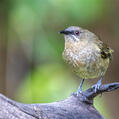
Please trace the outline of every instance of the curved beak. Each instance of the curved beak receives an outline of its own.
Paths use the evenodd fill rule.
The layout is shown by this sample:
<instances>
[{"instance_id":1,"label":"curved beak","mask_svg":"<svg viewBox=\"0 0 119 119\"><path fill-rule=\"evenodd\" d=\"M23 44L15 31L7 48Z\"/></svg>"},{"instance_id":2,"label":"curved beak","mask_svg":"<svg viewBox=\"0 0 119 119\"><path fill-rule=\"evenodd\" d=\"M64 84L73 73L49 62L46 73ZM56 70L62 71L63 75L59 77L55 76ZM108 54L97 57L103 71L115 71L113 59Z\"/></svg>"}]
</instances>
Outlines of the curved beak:
<instances>
[{"instance_id":1,"label":"curved beak","mask_svg":"<svg viewBox=\"0 0 119 119\"><path fill-rule=\"evenodd\" d=\"M73 33L71 31L63 30L57 33L62 34L68 35Z\"/></svg>"}]
</instances>

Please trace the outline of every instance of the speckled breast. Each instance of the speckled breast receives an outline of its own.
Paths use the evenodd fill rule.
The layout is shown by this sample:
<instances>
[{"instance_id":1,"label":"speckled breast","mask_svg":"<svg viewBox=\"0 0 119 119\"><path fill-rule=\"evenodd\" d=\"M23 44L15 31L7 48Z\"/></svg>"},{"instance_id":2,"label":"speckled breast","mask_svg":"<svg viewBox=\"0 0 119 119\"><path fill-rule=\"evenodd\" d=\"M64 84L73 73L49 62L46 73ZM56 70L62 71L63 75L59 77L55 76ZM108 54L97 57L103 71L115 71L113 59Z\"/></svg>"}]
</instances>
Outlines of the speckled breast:
<instances>
[{"instance_id":1,"label":"speckled breast","mask_svg":"<svg viewBox=\"0 0 119 119\"><path fill-rule=\"evenodd\" d=\"M88 45L88 46L77 48L76 46L74 47L70 47L72 46L65 47L65 49L63 53L63 57L66 62L71 66L73 67L73 69L80 78L91 79L95 78L100 77L102 72L104 72L103 74L103 76L106 71L109 64L109 59L102 59L98 50L94 49L93 45Z\"/></svg>"}]
</instances>

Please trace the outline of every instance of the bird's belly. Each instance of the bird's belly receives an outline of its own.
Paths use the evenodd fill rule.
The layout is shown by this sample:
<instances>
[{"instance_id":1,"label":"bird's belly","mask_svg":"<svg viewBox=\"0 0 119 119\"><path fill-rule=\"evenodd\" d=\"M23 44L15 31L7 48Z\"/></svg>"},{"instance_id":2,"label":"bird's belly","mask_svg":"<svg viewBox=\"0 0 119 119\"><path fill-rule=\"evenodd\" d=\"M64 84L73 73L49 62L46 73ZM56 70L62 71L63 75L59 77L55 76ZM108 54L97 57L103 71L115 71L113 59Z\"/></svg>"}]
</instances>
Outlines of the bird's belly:
<instances>
[{"instance_id":1,"label":"bird's belly","mask_svg":"<svg viewBox=\"0 0 119 119\"><path fill-rule=\"evenodd\" d=\"M83 51L76 53L71 52L67 53L62 53L64 54L64 58L66 62L68 62L71 66L72 64L73 69L80 78L90 79L99 77L101 74L103 70L105 72L108 66L109 62L105 60L105 61L101 58L99 54L96 53L91 50L83 50Z\"/></svg>"}]
</instances>

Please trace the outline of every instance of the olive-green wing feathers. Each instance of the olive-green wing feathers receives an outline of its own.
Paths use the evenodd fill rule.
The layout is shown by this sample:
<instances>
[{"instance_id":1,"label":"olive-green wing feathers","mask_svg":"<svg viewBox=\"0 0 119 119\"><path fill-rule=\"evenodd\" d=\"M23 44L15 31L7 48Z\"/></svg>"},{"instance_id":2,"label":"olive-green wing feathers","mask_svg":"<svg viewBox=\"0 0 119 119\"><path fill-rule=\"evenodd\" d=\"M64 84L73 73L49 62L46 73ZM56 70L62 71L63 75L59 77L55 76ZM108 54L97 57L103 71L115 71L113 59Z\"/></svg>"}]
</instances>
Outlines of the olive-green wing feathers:
<instances>
[{"instance_id":1,"label":"olive-green wing feathers","mask_svg":"<svg viewBox=\"0 0 119 119\"><path fill-rule=\"evenodd\" d=\"M101 50L101 56L104 60L105 59L109 58L111 62L112 59L112 56L113 50L105 44L102 42L100 42L99 46Z\"/></svg>"}]
</instances>

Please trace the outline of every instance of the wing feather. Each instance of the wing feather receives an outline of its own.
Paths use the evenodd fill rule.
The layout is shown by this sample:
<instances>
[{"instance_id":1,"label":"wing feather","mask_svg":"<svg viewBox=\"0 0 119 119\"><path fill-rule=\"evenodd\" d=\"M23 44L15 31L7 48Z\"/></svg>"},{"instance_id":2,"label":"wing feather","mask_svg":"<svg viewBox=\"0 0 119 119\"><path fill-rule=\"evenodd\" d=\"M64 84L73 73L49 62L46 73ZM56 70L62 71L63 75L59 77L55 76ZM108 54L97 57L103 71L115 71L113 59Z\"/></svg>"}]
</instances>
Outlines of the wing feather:
<instances>
[{"instance_id":1,"label":"wing feather","mask_svg":"<svg viewBox=\"0 0 119 119\"><path fill-rule=\"evenodd\" d=\"M102 42L101 41L98 45L101 50L100 49L101 56L104 60L105 59L109 58L111 62L112 58L112 54L114 51L109 47L108 46L108 45Z\"/></svg>"}]
</instances>

